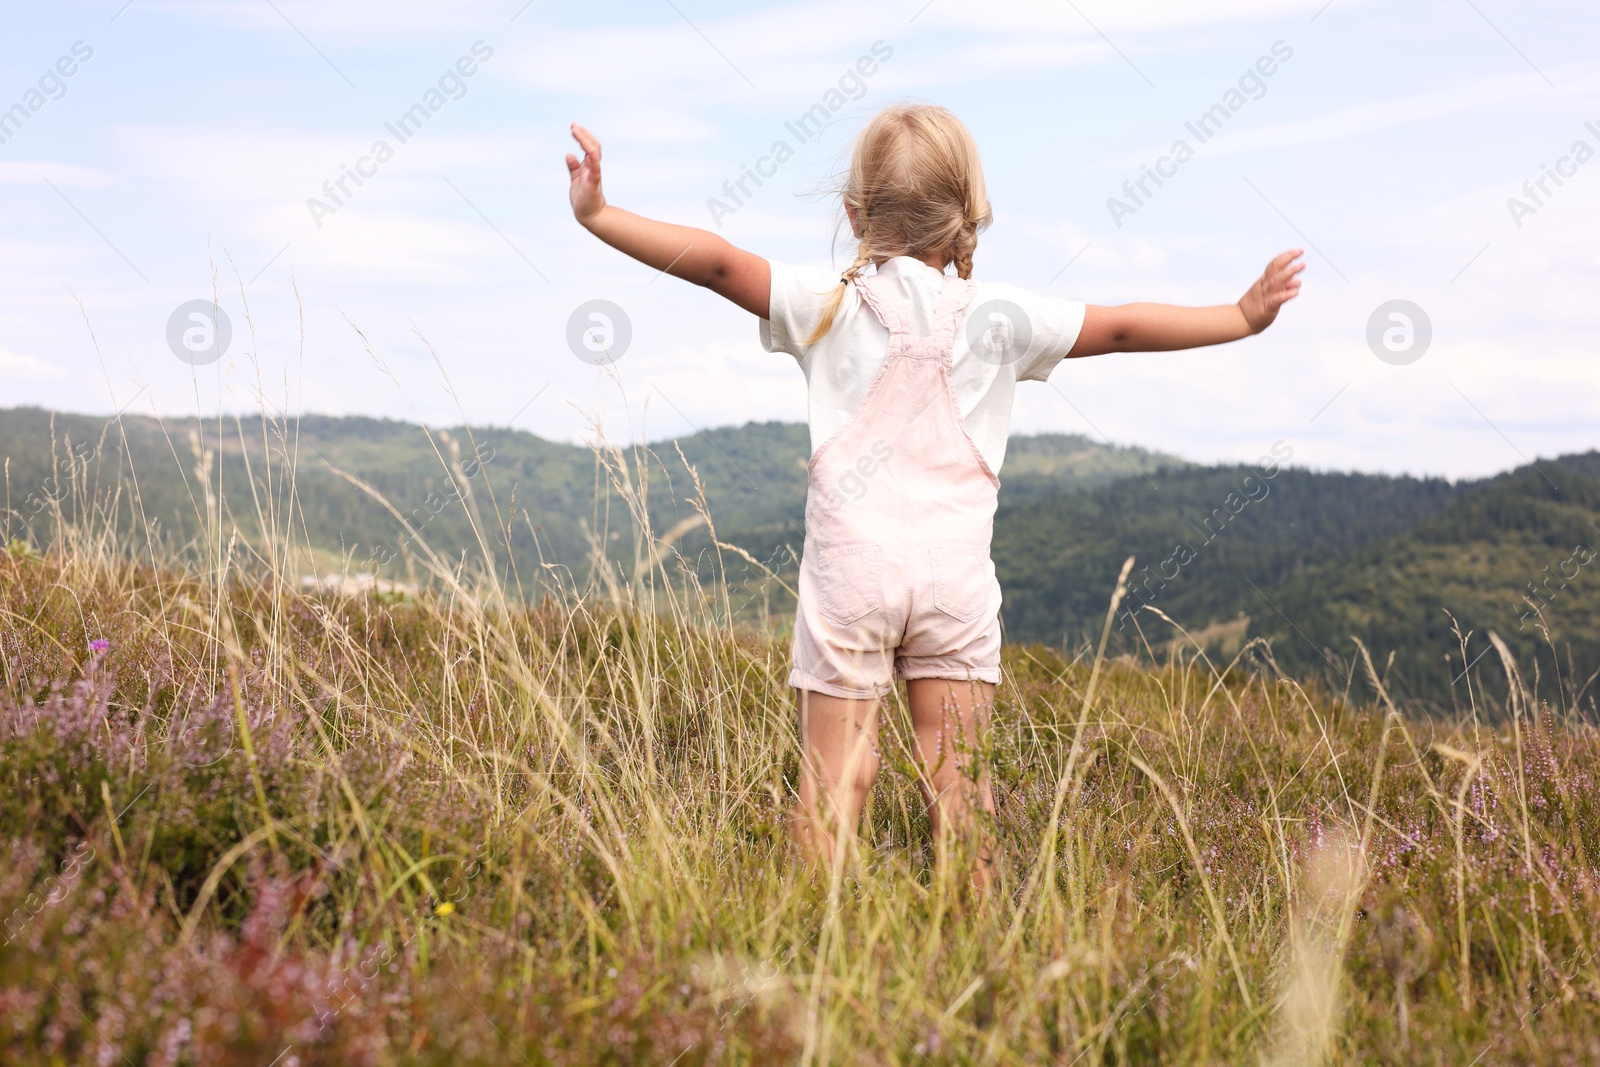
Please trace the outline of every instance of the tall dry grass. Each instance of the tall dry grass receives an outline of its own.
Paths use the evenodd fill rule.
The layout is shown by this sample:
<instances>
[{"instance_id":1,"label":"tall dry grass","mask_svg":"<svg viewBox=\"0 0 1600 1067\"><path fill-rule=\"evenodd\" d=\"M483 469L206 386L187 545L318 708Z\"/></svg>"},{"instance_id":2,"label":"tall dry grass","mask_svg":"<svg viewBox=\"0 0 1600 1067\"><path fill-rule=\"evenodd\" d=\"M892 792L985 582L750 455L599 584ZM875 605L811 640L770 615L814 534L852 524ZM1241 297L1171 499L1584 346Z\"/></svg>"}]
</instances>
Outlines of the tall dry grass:
<instances>
[{"instance_id":1,"label":"tall dry grass","mask_svg":"<svg viewBox=\"0 0 1600 1067\"><path fill-rule=\"evenodd\" d=\"M501 546L517 516L507 487L465 477L448 441L438 453L479 533L476 559L442 558L419 540L412 563L426 587L413 596L303 592L309 547L296 539L294 426L264 418L258 431L272 460L248 501L218 499L204 453L191 459L204 535L186 546L119 534L118 507L140 514L132 481L94 492L86 470L56 514L52 543L0 554L0 825L10 860L0 872L0 1057L9 1063L249 1064L526 1063L1590 1063L1600 1058L1595 921L1600 889L1596 730L1528 697L1507 654L1514 701L1455 722L1406 720L1278 677L1261 646L1215 664L1200 650L1111 663L1091 649L1008 648L992 733L979 757L996 779L995 893L974 900L934 866L903 706L890 706L859 858L831 879L798 861L785 827L798 765L784 641L743 622L737 583L697 581L675 531L652 531L634 455L601 448L596 471L625 504L634 558L618 566L601 526L589 574L515 572ZM231 527L235 508L248 508L265 535L247 544Z\"/></svg>"}]
</instances>

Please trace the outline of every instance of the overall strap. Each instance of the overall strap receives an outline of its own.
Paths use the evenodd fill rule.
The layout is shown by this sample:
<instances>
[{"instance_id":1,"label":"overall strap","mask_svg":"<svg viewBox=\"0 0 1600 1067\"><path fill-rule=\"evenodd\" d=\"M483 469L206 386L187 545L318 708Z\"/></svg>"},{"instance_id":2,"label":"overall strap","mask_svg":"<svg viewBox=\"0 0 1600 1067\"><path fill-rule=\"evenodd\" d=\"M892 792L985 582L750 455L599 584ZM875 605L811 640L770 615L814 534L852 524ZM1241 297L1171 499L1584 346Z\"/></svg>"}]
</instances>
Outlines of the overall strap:
<instances>
[{"instance_id":1,"label":"overall strap","mask_svg":"<svg viewBox=\"0 0 1600 1067\"><path fill-rule=\"evenodd\" d=\"M903 304L898 295L880 291L886 285L877 275L865 276L858 275L852 281L863 301L892 335L909 335L909 323Z\"/></svg>"},{"instance_id":2,"label":"overall strap","mask_svg":"<svg viewBox=\"0 0 1600 1067\"><path fill-rule=\"evenodd\" d=\"M931 336L941 339L953 338L957 321L970 302L975 286L971 280L946 276L943 281L939 300L934 311Z\"/></svg>"}]
</instances>

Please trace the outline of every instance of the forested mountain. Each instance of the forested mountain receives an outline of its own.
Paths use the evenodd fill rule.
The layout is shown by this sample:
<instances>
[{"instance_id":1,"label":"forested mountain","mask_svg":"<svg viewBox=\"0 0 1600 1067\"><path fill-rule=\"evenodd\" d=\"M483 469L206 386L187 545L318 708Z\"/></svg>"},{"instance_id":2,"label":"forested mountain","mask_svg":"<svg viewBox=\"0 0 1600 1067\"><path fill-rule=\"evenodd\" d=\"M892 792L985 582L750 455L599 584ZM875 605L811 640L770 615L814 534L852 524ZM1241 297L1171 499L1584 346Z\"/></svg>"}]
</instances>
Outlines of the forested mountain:
<instances>
[{"instance_id":1,"label":"forested mountain","mask_svg":"<svg viewBox=\"0 0 1600 1067\"><path fill-rule=\"evenodd\" d=\"M69 517L91 500L111 507L117 529L137 542L152 535L168 549L181 549L209 530L226 538L235 527L250 544L287 541L316 548L316 568L406 576L414 559L430 550L441 560L492 557L502 569L513 559L525 575L548 565L576 573L586 570L595 542L621 560L632 560L636 525L629 499L643 497L656 537L699 515L695 500L702 493L718 539L741 547L780 571L802 545L809 434L802 424L756 423L605 453L502 428L451 428L427 432L412 423L357 417L304 416L292 424L254 418L198 421L129 416L114 420L20 408L0 411L0 453L5 466L5 535L47 543L57 506ZM1110 484L1124 476L1184 466L1182 460L1137 449L1116 450L1074 435L1044 435L1013 440L1005 492L1020 498ZM689 529L678 538L678 549L696 556L712 544L708 530Z\"/></svg>"},{"instance_id":2,"label":"forested mountain","mask_svg":"<svg viewBox=\"0 0 1600 1067\"><path fill-rule=\"evenodd\" d=\"M1157 610L1183 625L1215 654L1230 655L1250 637L1266 637L1281 668L1343 688L1352 668L1356 637L1366 643L1397 698L1445 707L1467 700L1467 686L1501 670L1484 634L1500 633L1553 700L1558 686L1592 706L1598 686L1583 684L1600 665L1600 453L1564 457L1477 482L1306 471L1267 456L1257 466L1200 466L1141 449L1115 449L1071 434L1015 437L1006 461L994 549L1008 639L1078 646L1098 636L1115 575L1126 555L1138 558L1132 588L1114 632L1115 652L1161 652L1177 635ZM297 423L94 418L14 408L0 411L0 453L5 465L6 536L47 544L57 510L70 517L96 500L131 548L151 533L169 551L238 539L254 547L311 546L307 570L426 580L428 567L486 559L526 592L550 581L584 582L597 545L626 574L643 551L633 508L642 499L656 537L672 532L673 545L708 580L725 571L738 587L756 588L762 570L714 547L694 501L702 494L718 540L737 547L790 582L803 539L808 431L796 424L747 424L606 454L503 428L433 430L390 420L306 416ZM790 606L776 583L765 583L766 602L780 619ZM1469 639L1464 660L1451 615Z\"/></svg>"},{"instance_id":3,"label":"forested mountain","mask_svg":"<svg viewBox=\"0 0 1600 1067\"><path fill-rule=\"evenodd\" d=\"M1395 653L1391 686L1404 695L1467 703L1466 663L1475 663L1497 677L1502 670L1485 634L1492 629L1508 643L1525 673L1540 675L1540 692L1554 696L1559 678L1574 696L1588 686L1582 704L1594 708L1600 652L1600 452L1547 461L1471 485L1452 504L1399 535L1369 541L1353 551L1304 568L1271 593L1281 614L1259 613L1259 632L1273 639L1281 663L1294 671L1320 668L1323 655L1287 623L1329 646L1350 634L1360 635L1376 655ZM1452 615L1463 633L1474 631L1464 654L1452 627Z\"/></svg>"},{"instance_id":4,"label":"forested mountain","mask_svg":"<svg viewBox=\"0 0 1600 1067\"><path fill-rule=\"evenodd\" d=\"M1003 508L997 519L995 558L1007 600L1004 616L1011 639L1077 644L1099 634L1112 577L1127 554L1139 559L1112 646L1125 651L1166 644L1175 631L1143 606L1160 609L1218 651L1230 653L1248 636L1267 637L1280 666L1299 676L1322 676L1342 689L1358 654L1352 636L1367 644L1394 697L1449 707L1468 703L1468 681L1503 670L1485 635L1495 630L1553 700L1558 676L1575 697L1600 663L1600 452L1549 461L1486 480L1464 482L1282 469L1268 478L1260 467L1190 468L1123 480L1093 491L1052 495ZM1587 707L1596 695L1592 683L1583 697Z\"/></svg>"}]
</instances>

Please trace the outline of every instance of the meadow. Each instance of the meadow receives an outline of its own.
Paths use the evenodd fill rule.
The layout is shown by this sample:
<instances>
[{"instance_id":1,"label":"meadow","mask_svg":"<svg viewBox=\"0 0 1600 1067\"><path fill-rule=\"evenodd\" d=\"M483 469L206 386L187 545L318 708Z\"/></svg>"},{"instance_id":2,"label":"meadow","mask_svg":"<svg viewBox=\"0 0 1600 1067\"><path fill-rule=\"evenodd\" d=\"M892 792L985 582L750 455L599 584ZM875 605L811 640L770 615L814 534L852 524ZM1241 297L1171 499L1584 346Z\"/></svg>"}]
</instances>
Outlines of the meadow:
<instances>
[{"instance_id":1,"label":"meadow","mask_svg":"<svg viewBox=\"0 0 1600 1067\"><path fill-rule=\"evenodd\" d=\"M1218 660L1156 609L1143 612L1144 651L1107 656L1106 637L1124 591L1116 572L1103 575L1107 628L1082 647L1011 646L982 762L996 779L995 889L979 896L937 865L915 785L904 707L887 708L883 762L857 850L835 869L816 869L796 854L787 824L799 762L781 623L749 623L750 586L678 556L686 526L657 531L627 455L597 452L596 473L628 507L632 551L625 563L598 530L590 572L521 568L504 553L513 512L442 450L441 471L461 493L479 550L469 558L416 547L416 592L305 589L292 456L285 437L247 500L196 491L196 535L180 544L126 536L137 488L64 482L47 545L14 541L0 556L0 878L0 1061L21 1064L238 1064L1211 1063L1581 1064L1600 1060L1596 911L1600 903L1600 738L1566 685L1529 682L1502 641L1490 660L1502 686L1449 717L1410 718L1395 710L1363 649L1349 649L1376 701L1280 671L1264 641ZM728 561L743 560L705 511L697 518ZM256 534L245 539L227 519L228 505L252 512Z\"/></svg>"}]
</instances>

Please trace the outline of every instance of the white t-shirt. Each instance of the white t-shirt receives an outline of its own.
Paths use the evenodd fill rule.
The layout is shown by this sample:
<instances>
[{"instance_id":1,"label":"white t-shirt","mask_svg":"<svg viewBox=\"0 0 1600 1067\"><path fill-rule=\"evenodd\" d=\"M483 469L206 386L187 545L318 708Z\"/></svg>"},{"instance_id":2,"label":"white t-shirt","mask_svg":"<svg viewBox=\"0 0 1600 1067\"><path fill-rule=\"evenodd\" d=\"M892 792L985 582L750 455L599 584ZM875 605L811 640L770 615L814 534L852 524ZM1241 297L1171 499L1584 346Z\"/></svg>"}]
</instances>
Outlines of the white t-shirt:
<instances>
[{"instance_id":1,"label":"white t-shirt","mask_svg":"<svg viewBox=\"0 0 1600 1067\"><path fill-rule=\"evenodd\" d=\"M1004 460L1016 381L1044 381L1075 344L1085 318L1084 303L1037 295L1011 285L980 282L956 325L952 354L952 383L965 425L992 470L998 473ZM840 283L838 273L823 268L773 263L769 317L760 323L761 342L767 351L788 353L796 358L807 379L810 439L813 452L840 430L859 408L885 360L890 333L849 285L830 332L808 348L803 343L821 317L822 308ZM893 257L877 267L878 274L895 279L909 303L912 333L928 334L941 287L941 272L912 257ZM979 346L989 344L982 331L992 324L1012 346L975 354L969 335L969 318L980 311Z\"/></svg>"}]
</instances>

